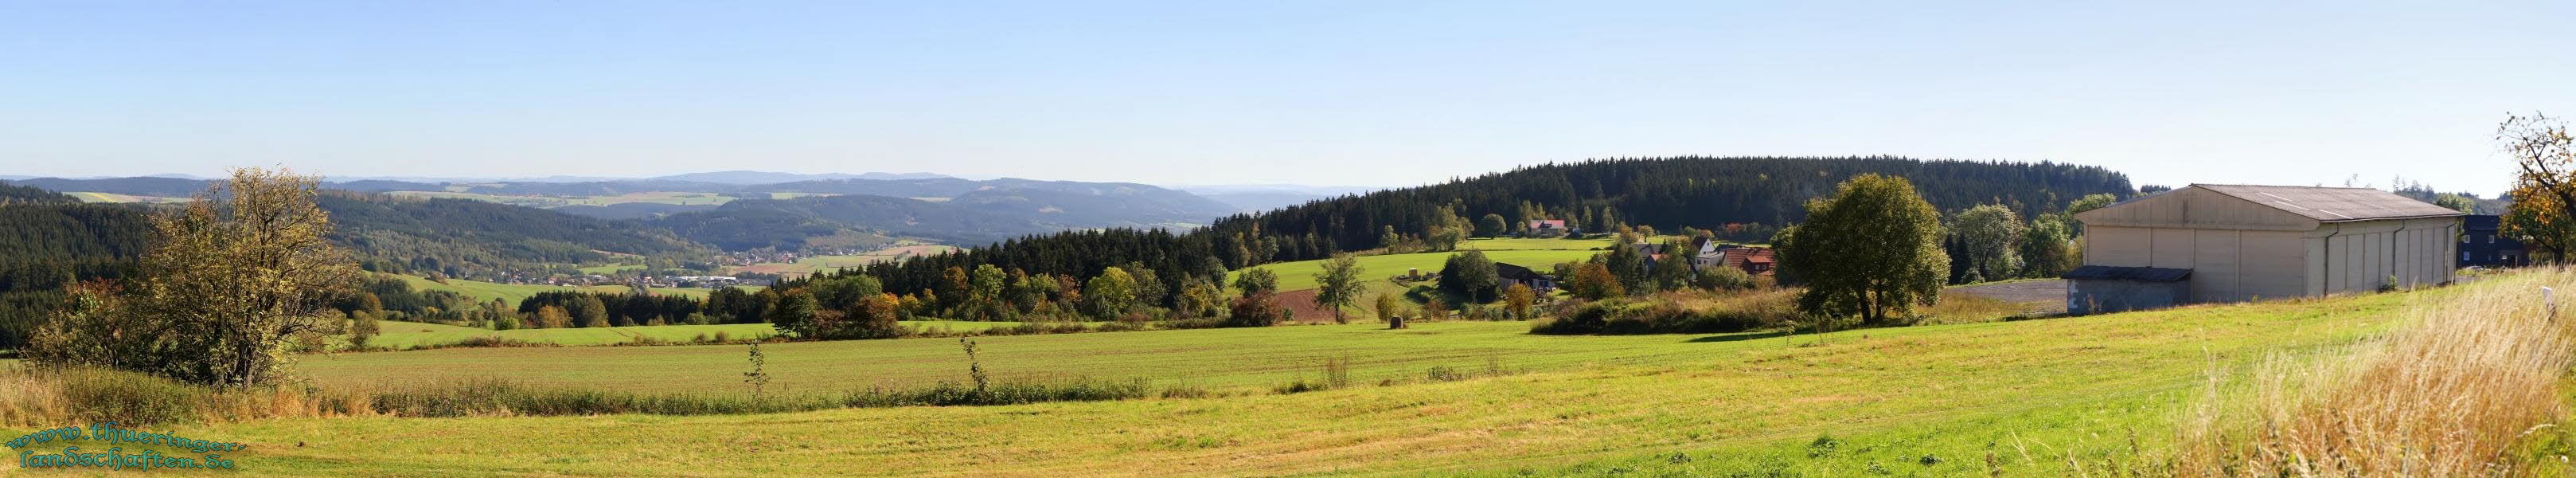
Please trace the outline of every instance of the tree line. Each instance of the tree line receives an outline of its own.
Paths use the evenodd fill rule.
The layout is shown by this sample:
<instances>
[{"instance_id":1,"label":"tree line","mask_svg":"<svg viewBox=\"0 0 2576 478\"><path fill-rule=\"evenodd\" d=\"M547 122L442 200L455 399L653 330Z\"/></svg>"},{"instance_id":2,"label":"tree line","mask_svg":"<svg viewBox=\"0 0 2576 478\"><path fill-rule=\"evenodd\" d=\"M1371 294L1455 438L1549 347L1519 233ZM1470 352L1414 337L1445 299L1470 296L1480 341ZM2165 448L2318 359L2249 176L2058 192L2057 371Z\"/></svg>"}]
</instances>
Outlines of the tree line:
<instances>
[{"instance_id":1,"label":"tree line","mask_svg":"<svg viewBox=\"0 0 2576 478\"><path fill-rule=\"evenodd\" d=\"M1529 166L1439 184L1327 199L1264 213L1235 215L1186 233L1151 230L1088 230L1029 236L975 248L841 272L875 277L892 290L935 289L945 270L987 264L1028 273L1092 277L1106 267L1135 260L1164 273L1165 286L1179 286L1183 275L1283 261L1322 259L1336 253L1423 244L1431 251L1471 234L1485 216L1493 215L1508 234L1536 219L1565 219L1571 227L1602 232L1622 223L1676 230L1688 227L1744 234L1744 230L1803 221L1809 213L1802 202L1830 191L1843 180L1866 173L1912 178L1926 200L1940 208L1963 208L1996 203L2022 211L2053 212L2067 200L2091 194L2131 192L2126 176L2100 167L2053 163L1930 161L1889 157L1809 158L1755 157L1735 158L1677 157L1597 160Z\"/></svg>"}]
</instances>

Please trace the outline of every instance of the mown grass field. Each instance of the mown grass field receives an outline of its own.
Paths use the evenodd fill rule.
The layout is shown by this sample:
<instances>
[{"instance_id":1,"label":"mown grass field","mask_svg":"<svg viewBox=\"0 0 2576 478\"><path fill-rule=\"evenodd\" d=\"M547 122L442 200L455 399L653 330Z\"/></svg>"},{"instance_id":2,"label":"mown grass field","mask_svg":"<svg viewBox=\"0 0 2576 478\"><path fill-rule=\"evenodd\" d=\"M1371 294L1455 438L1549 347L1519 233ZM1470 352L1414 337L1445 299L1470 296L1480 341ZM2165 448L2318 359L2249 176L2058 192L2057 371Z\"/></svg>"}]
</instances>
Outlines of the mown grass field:
<instances>
[{"instance_id":1,"label":"mown grass field","mask_svg":"<svg viewBox=\"0 0 2576 478\"><path fill-rule=\"evenodd\" d=\"M897 260L908 257L930 255L957 249L952 246L929 244L908 244L870 252L865 254L810 256L791 262L760 263L728 268L735 273L749 272L779 274L807 274L830 271L884 261Z\"/></svg>"},{"instance_id":2,"label":"mown grass field","mask_svg":"<svg viewBox=\"0 0 2576 478\"><path fill-rule=\"evenodd\" d=\"M630 342L638 337L666 341L690 341L702 335L710 337L722 332L730 339L745 339L774 335L777 331L769 324L730 324L639 326L622 327L494 330L427 323L385 321L380 323L380 334L369 342L371 346L401 348L455 343L473 337L495 337L535 343L547 343L570 346L606 345ZM1016 322L904 321L905 326L962 332L1020 325Z\"/></svg>"},{"instance_id":3,"label":"mown grass field","mask_svg":"<svg viewBox=\"0 0 2576 478\"><path fill-rule=\"evenodd\" d=\"M1462 242L1459 249L1504 250L1584 250L1604 247L1614 242L1608 239L1523 238L1493 238L1489 239L1472 239Z\"/></svg>"},{"instance_id":4,"label":"mown grass field","mask_svg":"<svg viewBox=\"0 0 2576 478\"><path fill-rule=\"evenodd\" d=\"M1437 252L1365 256L1357 257L1358 263L1364 270L1363 278L1376 282L1406 273L1408 269L1418 268L1425 274L1436 273L1441 269L1445 260L1457 252ZM1496 262L1518 265L1538 270L1549 270L1557 263L1582 261L1602 251L1581 250L1519 249L1507 250L1483 250L1488 258ZM1265 264L1254 268L1270 270L1278 276L1280 291L1295 291L1317 288L1314 276L1321 273L1325 259ZM1229 273L1228 282L1241 275L1242 269Z\"/></svg>"},{"instance_id":5,"label":"mown grass field","mask_svg":"<svg viewBox=\"0 0 2576 478\"><path fill-rule=\"evenodd\" d=\"M960 476L1379 474L1584 475L1779 474L1793 476L2067 476L2080 467L2160 453L2213 370L2232 378L2271 353L2325 350L2386 329L2408 303L2450 295L2439 291L2208 307L2075 318L1849 331L1791 338L1756 335L1530 336L1520 323L1432 323L1407 331L1353 325L983 337L983 364L1003 377L1057 376L1142 377L1198 383L1243 394L1217 397L973 407L857 409L769 415L423 419L371 418L296 419L172 427L176 432L255 444L228 457L262 475L337 475L409 470L434 474L646 476L845 474ZM450 349L307 358L302 367L326 384L443 379L481 373L552 384L742 394L743 346ZM772 391L795 393L965 378L954 339L904 339L767 345ZM1287 395L1267 394L1262 385L1315 374L1316 359L1350 356L1358 387ZM1446 383L1425 378L1434 365L1480 371L1490 357L1516 373Z\"/></svg>"},{"instance_id":6,"label":"mown grass field","mask_svg":"<svg viewBox=\"0 0 2576 478\"><path fill-rule=\"evenodd\" d=\"M184 203L189 202L193 199L187 198L145 196L99 192L69 192L64 194L70 195L83 202L90 203Z\"/></svg>"}]
</instances>

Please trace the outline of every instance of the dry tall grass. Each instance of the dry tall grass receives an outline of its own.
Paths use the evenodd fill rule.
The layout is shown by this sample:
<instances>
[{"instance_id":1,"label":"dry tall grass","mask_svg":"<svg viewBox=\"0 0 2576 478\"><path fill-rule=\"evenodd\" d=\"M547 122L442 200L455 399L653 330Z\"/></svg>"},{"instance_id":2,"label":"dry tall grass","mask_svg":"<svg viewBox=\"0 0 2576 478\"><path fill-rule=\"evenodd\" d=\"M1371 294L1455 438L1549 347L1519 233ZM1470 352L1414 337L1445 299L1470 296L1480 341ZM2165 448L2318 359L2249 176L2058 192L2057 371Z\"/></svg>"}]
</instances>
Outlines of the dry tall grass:
<instances>
[{"instance_id":1,"label":"dry tall grass","mask_svg":"<svg viewBox=\"0 0 2576 478\"><path fill-rule=\"evenodd\" d=\"M2523 445L2548 436L2568 412L2565 382L2576 351L2576 316L2552 315L2542 305L2537 289L2543 285L2576 293L2576 271L2540 270L2491 280L2445 298L2416 304L2408 310L2410 321L2389 334L2315 360L2276 357L2262 365L2243 401L2229 403L2215 374L2208 397L2184 425L2173 471L2182 476L2412 477L2423 476L2538 476L2565 470L2559 458L2531 456Z\"/></svg>"}]
</instances>

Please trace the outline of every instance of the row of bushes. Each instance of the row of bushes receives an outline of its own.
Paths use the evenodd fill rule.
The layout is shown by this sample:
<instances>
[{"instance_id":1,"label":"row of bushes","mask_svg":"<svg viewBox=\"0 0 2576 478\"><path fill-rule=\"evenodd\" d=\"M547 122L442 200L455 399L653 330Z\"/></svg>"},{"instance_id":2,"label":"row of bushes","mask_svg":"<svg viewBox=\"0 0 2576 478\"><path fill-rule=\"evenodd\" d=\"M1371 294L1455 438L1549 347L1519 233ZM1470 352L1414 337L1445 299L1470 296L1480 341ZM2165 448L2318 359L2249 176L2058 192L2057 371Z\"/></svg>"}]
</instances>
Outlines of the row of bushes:
<instances>
[{"instance_id":1,"label":"row of bushes","mask_svg":"<svg viewBox=\"0 0 2576 478\"><path fill-rule=\"evenodd\" d=\"M1531 333L1563 335L1598 334L1718 333L1798 326L1806 317L1796 308L1794 289L1773 289L1753 292L1675 292L1640 298L1616 298L1598 301L1567 301L1559 304L1551 314L1554 318L1534 321Z\"/></svg>"}]
</instances>

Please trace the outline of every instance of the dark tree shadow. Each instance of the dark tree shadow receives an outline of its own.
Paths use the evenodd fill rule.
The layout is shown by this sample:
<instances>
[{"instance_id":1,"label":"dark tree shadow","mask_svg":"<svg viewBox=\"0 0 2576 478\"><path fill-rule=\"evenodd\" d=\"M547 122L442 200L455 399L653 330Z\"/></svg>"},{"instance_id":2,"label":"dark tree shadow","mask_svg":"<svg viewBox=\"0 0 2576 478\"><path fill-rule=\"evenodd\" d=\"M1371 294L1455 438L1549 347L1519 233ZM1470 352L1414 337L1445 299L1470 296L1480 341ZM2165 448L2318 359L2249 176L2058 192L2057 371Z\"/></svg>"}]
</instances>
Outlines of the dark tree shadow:
<instances>
[{"instance_id":1,"label":"dark tree shadow","mask_svg":"<svg viewBox=\"0 0 2576 478\"><path fill-rule=\"evenodd\" d=\"M1776 338L1790 335L1790 331L1772 331L1768 332L1755 332L1728 334L1694 338L1686 341L1686 343L1714 343Z\"/></svg>"}]
</instances>

